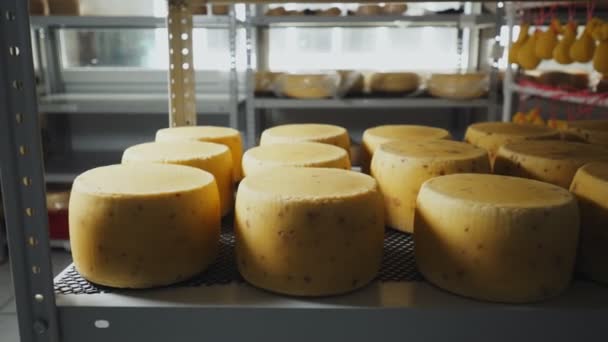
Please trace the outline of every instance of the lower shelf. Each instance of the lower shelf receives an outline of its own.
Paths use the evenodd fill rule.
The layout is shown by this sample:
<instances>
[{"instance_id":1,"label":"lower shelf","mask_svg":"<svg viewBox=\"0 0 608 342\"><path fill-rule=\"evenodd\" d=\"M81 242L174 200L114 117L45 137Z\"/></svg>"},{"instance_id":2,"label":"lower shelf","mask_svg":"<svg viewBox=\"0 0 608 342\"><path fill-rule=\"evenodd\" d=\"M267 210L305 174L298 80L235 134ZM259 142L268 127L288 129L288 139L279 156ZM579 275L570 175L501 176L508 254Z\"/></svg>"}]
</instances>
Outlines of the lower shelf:
<instances>
[{"instance_id":1,"label":"lower shelf","mask_svg":"<svg viewBox=\"0 0 608 342\"><path fill-rule=\"evenodd\" d=\"M212 341L375 341L379 340L436 341L450 340L485 341L604 341L608 333L608 288L589 282L577 280L562 296L541 303L525 305L510 305L475 301L445 292L422 280L413 263L413 243L410 235L388 230L385 239L385 255L379 278L362 289L340 296L317 298L303 298L277 295L251 286L243 282L236 271L232 246L234 239L229 229L230 222L226 222L221 241L222 247L218 260L209 270L193 280L169 287L146 290L122 290L103 288L89 283L78 275L71 265L55 278L56 300L60 317L62 341L145 341L192 340L196 338Z\"/></svg>"}]
</instances>

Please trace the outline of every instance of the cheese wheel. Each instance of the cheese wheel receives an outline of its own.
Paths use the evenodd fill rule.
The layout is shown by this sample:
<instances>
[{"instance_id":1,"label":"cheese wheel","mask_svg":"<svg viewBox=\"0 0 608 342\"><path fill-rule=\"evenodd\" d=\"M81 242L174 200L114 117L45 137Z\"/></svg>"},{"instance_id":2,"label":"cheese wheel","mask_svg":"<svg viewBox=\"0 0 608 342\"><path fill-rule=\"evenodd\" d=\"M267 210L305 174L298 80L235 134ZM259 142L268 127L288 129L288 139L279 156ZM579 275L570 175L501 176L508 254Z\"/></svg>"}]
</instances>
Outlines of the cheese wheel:
<instances>
[{"instance_id":1,"label":"cheese wheel","mask_svg":"<svg viewBox=\"0 0 608 342\"><path fill-rule=\"evenodd\" d=\"M529 141L506 144L500 148L494 164L494 173L534 179L557 185L568 189L577 170L582 166L590 162L601 160L608 160L608 149L603 147L580 143L560 141Z\"/></svg>"},{"instance_id":2,"label":"cheese wheel","mask_svg":"<svg viewBox=\"0 0 608 342\"><path fill-rule=\"evenodd\" d=\"M229 127L211 126L185 126L181 127L176 127L161 129L156 132L156 141L195 140L200 141L213 142L225 145L229 148L232 156L234 180L238 182L242 179L242 171L241 162L243 151L241 133L237 130Z\"/></svg>"},{"instance_id":3,"label":"cheese wheel","mask_svg":"<svg viewBox=\"0 0 608 342\"><path fill-rule=\"evenodd\" d=\"M368 284L376 275L381 263L383 247L384 226L382 198L372 177L351 171L325 168L275 168L268 171L246 177L240 184L237 195L235 214L236 252L239 271L246 280L255 286L280 293L302 296L322 296L348 292Z\"/></svg>"},{"instance_id":4,"label":"cheese wheel","mask_svg":"<svg viewBox=\"0 0 608 342\"><path fill-rule=\"evenodd\" d=\"M581 231L578 258L578 269L587 276L594 280L608 284L608 163L592 163L586 165L578 170L571 185L570 190L577 197L580 208L581 220Z\"/></svg>"},{"instance_id":5,"label":"cheese wheel","mask_svg":"<svg viewBox=\"0 0 608 342\"><path fill-rule=\"evenodd\" d=\"M581 120L579 121L572 121L568 122L568 127L564 133L566 140L577 140L599 145L608 146L608 120Z\"/></svg>"},{"instance_id":6,"label":"cheese wheel","mask_svg":"<svg viewBox=\"0 0 608 342\"><path fill-rule=\"evenodd\" d=\"M487 151L465 143L446 140L430 140L417 142L407 141L394 141L383 144L377 149L372 161L371 174L377 181L381 192L384 198L387 226L406 232L413 232L416 200L421 185L429 179L442 175L467 172L482 173L490 173L490 168Z\"/></svg>"},{"instance_id":7,"label":"cheese wheel","mask_svg":"<svg viewBox=\"0 0 608 342\"><path fill-rule=\"evenodd\" d=\"M384 143L395 140L401 140L420 141L425 140L448 139L452 138L449 131L441 128L415 125L383 125L364 130L362 141L361 162L362 171L366 173L370 172L370 164L375 150Z\"/></svg>"},{"instance_id":8,"label":"cheese wheel","mask_svg":"<svg viewBox=\"0 0 608 342\"><path fill-rule=\"evenodd\" d=\"M423 184L418 197L414 233L416 262L420 271L428 281L450 292L477 299L500 302L522 303L543 300L557 295L567 288L572 277L579 235L579 218L576 200L568 191L553 185L526 179L494 175L472 174L455 174L432 179Z\"/></svg>"},{"instance_id":9,"label":"cheese wheel","mask_svg":"<svg viewBox=\"0 0 608 342\"><path fill-rule=\"evenodd\" d=\"M101 167L90 170L78 176L73 183L69 206L69 225L72 254L76 268L83 277L97 284L122 288L145 288L165 285L182 281L204 270L214 259L217 253L220 228L219 196L215 180L210 173L186 166L149 163L135 163Z\"/></svg>"},{"instance_id":10,"label":"cheese wheel","mask_svg":"<svg viewBox=\"0 0 608 342\"><path fill-rule=\"evenodd\" d=\"M147 162L174 164L189 166L197 168L211 173L214 177L219 190L220 204L220 209L222 216L226 215L232 210L233 202L234 185L232 172L233 166L231 154L228 148L224 145L214 143L194 141L165 141L140 144L130 147L124 151L122 158L122 163Z\"/></svg>"},{"instance_id":11,"label":"cheese wheel","mask_svg":"<svg viewBox=\"0 0 608 342\"><path fill-rule=\"evenodd\" d=\"M288 124L269 128L263 131L260 141L261 146L280 143L307 142L318 142L337 146L342 148L348 153L350 150L350 139L346 129L339 126L324 124Z\"/></svg>"},{"instance_id":12,"label":"cheese wheel","mask_svg":"<svg viewBox=\"0 0 608 342\"><path fill-rule=\"evenodd\" d=\"M344 149L331 145L313 142L299 142L301 143L281 144L277 144L254 147L246 152L243 157L243 170L245 177L258 172L281 166L298 167L322 167L329 168L350 169L351 167L348 155Z\"/></svg>"},{"instance_id":13,"label":"cheese wheel","mask_svg":"<svg viewBox=\"0 0 608 342\"><path fill-rule=\"evenodd\" d=\"M559 132L543 126L518 124L505 122L484 122L470 125L465 134L465 141L479 147L486 149L489 154L491 162L493 162L498 151L501 146L507 143L528 140L559 139L560 135Z\"/></svg>"},{"instance_id":14,"label":"cheese wheel","mask_svg":"<svg viewBox=\"0 0 608 342\"><path fill-rule=\"evenodd\" d=\"M489 84L487 75L482 73L471 73L467 74L432 74L427 83L427 87L430 94L434 96L439 97L456 100L467 100L481 97L487 92Z\"/></svg>"},{"instance_id":15,"label":"cheese wheel","mask_svg":"<svg viewBox=\"0 0 608 342\"><path fill-rule=\"evenodd\" d=\"M371 76L370 87L372 92L399 94L403 94L415 91L419 86L420 81L419 77L416 73L402 72L401 73L396 72L392 73L376 73Z\"/></svg>"}]
</instances>

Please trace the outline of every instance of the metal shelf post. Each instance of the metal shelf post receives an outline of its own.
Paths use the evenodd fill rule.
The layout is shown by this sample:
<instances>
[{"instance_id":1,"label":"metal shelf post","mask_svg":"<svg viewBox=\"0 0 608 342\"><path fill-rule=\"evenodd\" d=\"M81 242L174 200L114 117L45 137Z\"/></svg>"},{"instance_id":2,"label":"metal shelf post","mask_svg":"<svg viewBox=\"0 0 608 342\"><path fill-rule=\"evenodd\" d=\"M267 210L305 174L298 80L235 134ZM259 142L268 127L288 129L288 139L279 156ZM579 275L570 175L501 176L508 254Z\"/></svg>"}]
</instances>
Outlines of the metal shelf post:
<instances>
[{"instance_id":1,"label":"metal shelf post","mask_svg":"<svg viewBox=\"0 0 608 342\"><path fill-rule=\"evenodd\" d=\"M10 254L21 341L52 342L58 341L59 335L50 257L47 216L39 124L29 22L28 2L20 0L3 0L0 4L0 93L0 120L0 167Z\"/></svg>"}]
</instances>

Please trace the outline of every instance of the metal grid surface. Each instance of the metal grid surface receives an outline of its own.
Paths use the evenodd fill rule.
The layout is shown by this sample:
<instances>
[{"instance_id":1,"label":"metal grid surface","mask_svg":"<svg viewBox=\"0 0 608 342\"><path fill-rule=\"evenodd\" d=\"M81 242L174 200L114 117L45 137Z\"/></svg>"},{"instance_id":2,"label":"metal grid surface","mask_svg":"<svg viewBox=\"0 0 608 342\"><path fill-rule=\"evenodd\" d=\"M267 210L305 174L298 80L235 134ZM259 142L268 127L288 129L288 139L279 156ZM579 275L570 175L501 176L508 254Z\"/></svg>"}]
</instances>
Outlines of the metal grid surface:
<instances>
[{"instance_id":1,"label":"metal grid surface","mask_svg":"<svg viewBox=\"0 0 608 342\"><path fill-rule=\"evenodd\" d=\"M414 259L413 238L411 234L403 233L387 228L384 243L384 256L380 272L376 280L381 282L392 281L420 281L422 277L416 268ZM208 270L186 281L170 286L174 287L193 287L219 285L231 283L243 283L244 281L237 270L234 251L235 238L232 228L232 222L227 221L223 225L220 241L221 245L218 257ZM115 292L115 289L90 283L81 276L72 265L63 274L61 278L55 281L55 292L59 294L94 294Z\"/></svg>"}]
</instances>

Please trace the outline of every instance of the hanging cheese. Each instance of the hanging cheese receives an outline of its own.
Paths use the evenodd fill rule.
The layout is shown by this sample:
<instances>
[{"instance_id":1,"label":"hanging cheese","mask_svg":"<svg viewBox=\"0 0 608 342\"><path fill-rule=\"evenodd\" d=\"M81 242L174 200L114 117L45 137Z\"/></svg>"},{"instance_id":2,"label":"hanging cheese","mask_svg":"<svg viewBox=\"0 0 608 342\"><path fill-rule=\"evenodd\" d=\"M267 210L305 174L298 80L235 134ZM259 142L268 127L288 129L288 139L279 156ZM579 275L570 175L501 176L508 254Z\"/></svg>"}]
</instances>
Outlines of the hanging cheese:
<instances>
[{"instance_id":1,"label":"hanging cheese","mask_svg":"<svg viewBox=\"0 0 608 342\"><path fill-rule=\"evenodd\" d=\"M245 176L247 176L273 168L282 166L297 167L322 167L346 169L350 169L351 167L348 155L344 149L332 145L313 142L299 142L301 143L279 144L274 144L255 147L247 151L243 157L243 171Z\"/></svg>"},{"instance_id":2,"label":"hanging cheese","mask_svg":"<svg viewBox=\"0 0 608 342\"><path fill-rule=\"evenodd\" d=\"M508 57L509 63L518 63L518 54L522 47L529 38L529 24L522 24L520 27L520 31L517 39L512 45Z\"/></svg>"},{"instance_id":3,"label":"hanging cheese","mask_svg":"<svg viewBox=\"0 0 608 342\"><path fill-rule=\"evenodd\" d=\"M548 27L546 31L540 31L536 43L534 47L536 57L541 59L548 60L553 57L553 52L555 48L558 43L557 35L560 25L558 19L553 19L550 26Z\"/></svg>"},{"instance_id":4,"label":"hanging cheese","mask_svg":"<svg viewBox=\"0 0 608 342\"><path fill-rule=\"evenodd\" d=\"M465 143L447 140L428 140L426 141L391 141L380 146L374 154L371 169L371 174L377 181L381 192L384 198L387 225L400 231L413 232L416 199L421 185L426 181L431 178L447 174L470 172L479 173L490 173L490 166L487 151Z\"/></svg>"},{"instance_id":5,"label":"hanging cheese","mask_svg":"<svg viewBox=\"0 0 608 342\"><path fill-rule=\"evenodd\" d=\"M561 64L572 64L573 60L570 55L570 49L576 38L576 31L577 25L573 22L569 22L561 28L562 37L553 51L553 57L555 61Z\"/></svg>"},{"instance_id":6,"label":"hanging cheese","mask_svg":"<svg viewBox=\"0 0 608 342\"><path fill-rule=\"evenodd\" d=\"M505 144L499 149L494 166L494 172L498 174L534 179L560 186L568 189L578 168L590 162L604 160L608 160L608 148L587 144L562 141L527 141Z\"/></svg>"},{"instance_id":7,"label":"hanging cheese","mask_svg":"<svg viewBox=\"0 0 608 342\"><path fill-rule=\"evenodd\" d=\"M147 163L130 164L106 166L90 170L78 176L73 184L69 205L69 225L72 254L76 268L83 277L97 284L123 288L145 288L167 285L185 280L201 272L214 260L219 246L220 220L219 197L213 175L195 168L178 165Z\"/></svg>"},{"instance_id":8,"label":"hanging cheese","mask_svg":"<svg viewBox=\"0 0 608 342\"><path fill-rule=\"evenodd\" d=\"M373 178L357 172L326 168L275 168L248 176L240 184L236 198L235 224L237 265L242 276L253 285L278 293L301 296L322 296L348 292L366 285L375 277L380 267L383 251L384 229L384 216L382 197Z\"/></svg>"},{"instance_id":9,"label":"hanging cheese","mask_svg":"<svg viewBox=\"0 0 608 342\"><path fill-rule=\"evenodd\" d=\"M577 198L579 202L581 218L581 230L578 260L578 269L591 279L608 284L608 163L592 163L586 165L578 170L571 185L570 190Z\"/></svg>"},{"instance_id":10,"label":"hanging cheese","mask_svg":"<svg viewBox=\"0 0 608 342\"><path fill-rule=\"evenodd\" d=\"M376 149L381 145L387 142L395 140L406 140L414 142L427 140L446 139L452 139L449 131L441 128L417 125L383 125L367 129L363 132L361 155L361 166L364 173L369 173L372 157Z\"/></svg>"},{"instance_id":11,"label":"hanging cheese","mask_svg":"<svg viewBox=\"0 0 608 342\"><path fill-rule=\"evenodd\" d=\"M537 42L540 34L542 33L537 29L532 35L522 46L518 53L517 60L520 66L524 69L528 70L532 70L536 68L540 64L541 60L536 54L535 51L536 42Z\"/></svg>"},{"instance_id":12,"label":"hanging cheese","mask_svg":"<svg viewBox=\"0 0 608 342\"><path fill-rule=\"evenodd\" d=\"M414 228L415 256L418 268L428 281L450 292L477 299L500 302L519 303L539 301L556 296L565 290L571 281L577 249L579 230L579 216L576 200L568 191L553 185L526 179L493 175L473 174L456 174L434 178L423 184L418 197Z\"/></svg>"},{"instance_id":13,"label":"hanging cheese","mask_svg":"<svg viewBox=\"0 0 608 342\"><path fill-rule=\"evenodd\" d=\"M594 18L588 22L584 30L579 37L572 45L570 49L570 56L575 62L584 63L590 62L592 60L595 50L595 43L593 39L592 34L595 28L600 22L597 18Z\"/></svg>"},{"instance_id":14,"label":"hanging cheese","mask_svg":"<svg viewBox=\"0 0 608 342\"><path fill-rule=\"evenodd\" d=\"M594 69L600 73L604 74L608 74L608 23L604 23L601 25L597 25L593 32L593 38L599 42L599 44L596 48L593 58L593 65Z\"/></svg>"},{"instance_id":15,"label":"hanging cheese","mask_svg":"<svg viewBox=\"0 0 608 342\"><path fill-rule=\"evenodd\" d=\"M306 141L324 143L337 146L342 148L348 153L350 150L350 139L347 131L343 127L325 124L290 124L273 127L264 130L259 141L261 146L265 145L281 143L306 142Z\"/></svg>"},{"instance_id":16,"label":"hanging cheese","mask_svg":"<svg viewBox=\"0 0 608 342\"><path fill-rule=\"evenodd\" d=\"M233 195L234 191L232 170L233 166L230 150L224 145L214 143L183 140L185 141L172 141L145 143L130 147L124 151L122 158L122 163L146 162L150 162L182 165L194 167L211 173L214 177L219 190L221 213L224 216L232 211L233 203Z\"/></svg>"},{"instance_id":17,"label":"hanging cheese","mask_svg":"<svg viewBox=\"0 0 608 342\"><path fill-rule=\"evenodd\" d=\"M162 142L164 141L187 140L192 140L217 143L225 145L229 148L232 156L234 170L233 171L235 181L241 180L242 174L241 162L243 151L241 133L237 130L229 127L211 126L186 126L182 127L173 127L158 130L156 134L156 141Z\"/></svg>"}]
</instances>

